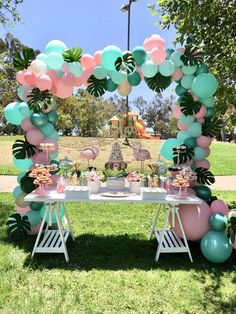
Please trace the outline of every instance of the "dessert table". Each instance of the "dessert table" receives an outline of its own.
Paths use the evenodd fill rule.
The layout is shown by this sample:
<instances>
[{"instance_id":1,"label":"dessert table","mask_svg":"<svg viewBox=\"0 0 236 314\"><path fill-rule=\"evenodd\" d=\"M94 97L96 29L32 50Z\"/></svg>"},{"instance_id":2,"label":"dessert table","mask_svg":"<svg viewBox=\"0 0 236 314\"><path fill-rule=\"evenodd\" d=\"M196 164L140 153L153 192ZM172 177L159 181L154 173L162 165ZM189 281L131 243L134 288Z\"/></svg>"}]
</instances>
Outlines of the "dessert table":
<instances>
[{"instance_id":1,"label":"dessert table","mask_svg":"<svg viewBox=\"0 0 236 314\"><path fill-rule=\"evenodd\" d=\"M64 253L66 262L70 261L66 245L67 240L69 235L75 240L68 213L65 206L65 203L76 202L89 202L124 203L153 203L158 205L156 214L152 226L149 238L150 240L154 234L158 243L155 259L156 263L159 259L160 253L188 253L191 262L193 262L191 254L178 211L178 206L181 204L201 204L202 200L195 196L187 196L183 199L177 199L175 195L166 195L165 198L159 200L155 199L143 200L139 194L131 194L125 197L120 198L116 197L108 197L102 195L103 191L102 189L100 194L93 194L88 198L84 199L76 197L68 197L63 193L59 193L54 190L49 190L45 196L40 196L34 192L32 192L23 199L27 202L46 202L46 208L42 223L31 255L32 259L35 253ZM167 230L167 226L170 215L172 220L172 227L175 223L175 217L177 218L182 234L182 241L180 238L172 229ZM59 215L59 211L60 205L63 205L65 210L65 215L68 225L68 230L63 230ZM161 210L165 211L165 217L162 229L156 231L156 227ZM50 230L49 228L52 224L52 215L55 214L58 230ZM47 221L46 228L43 233L43 228L46 221ZM40 241L42 233L43 235L42 240Z\"/></svg>"}]
</instances>

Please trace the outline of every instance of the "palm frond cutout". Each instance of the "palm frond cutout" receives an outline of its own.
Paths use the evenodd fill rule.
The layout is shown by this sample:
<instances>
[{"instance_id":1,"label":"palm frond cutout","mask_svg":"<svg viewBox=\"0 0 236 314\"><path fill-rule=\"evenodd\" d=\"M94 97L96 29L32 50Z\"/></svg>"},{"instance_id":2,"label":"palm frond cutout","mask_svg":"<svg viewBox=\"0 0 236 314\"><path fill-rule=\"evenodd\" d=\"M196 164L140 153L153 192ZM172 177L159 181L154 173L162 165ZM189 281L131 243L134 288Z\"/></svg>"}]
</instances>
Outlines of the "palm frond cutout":
<instances>
[{"instance_id":1,"label":"palm frond cutout","mask_svg":"<svg viewBox=\"0 0 236 314\"><path fill-rule=\"evenodd\" d=\"M117 71L126 71L128 75L134 72L136 64L135 65L135 60L132 54L131 53L127 53L122 57L117 58L116 62L115 60L115 67Z\"/></svg>"},{"instance_id":2,"label":"palm frond cutout","mask_svg":"<svg viewBox=\"0 0 236 314\"><path fill-rule=\"evenodd\" d=\"M193 148L189 148L185 145L181 145L181 146L185 146L186 148L185 152L179 152L179 154L176 152L173 153L173 160L174 164L178 164L178 165L186 163L192 160L194 156L194 150Z\"/></svg>"},{"instance_id":3,"label":"palm frond cutout","mask_svg":"<svg viewBox=\"0 0 236 314\"><path fill-rule=\"evenodd\" d=\"M88 85L86 90L92 95L96 97L101 97L106 91L106 85L107 79L105 78L101 80L97 79L93 74L87 81L89 85Z\"/></svg>"},{"instance_id":4,"label":"palm frond cutout","mask_svg":"<svg viewBox=\"0 0 236 314\"><path fill-rule=\"evenodd\" d=\"M7 223L6 221L8 235L15 240L20 240L24 239L27 235L28 231L32 230L31 229L29 221L27 216L22 216L18 213L14 213L8 218Z\"/></svg>"},{"instance_id":5,"label":"palm frond cutout","mask_svg":"<svg viewBox=\"0 0 236 314\"><path fill-rule=\"evenodd\" d=\"M194 101L194 100L191 94L187 93L188 94L185 94L181 97L179 98L178 102L181 108L181 112L185 114L183 115L192 115L198 113L202 105L201 102L197 101Z\"/></svg>"},{"instance_id":6,"label":"palm frond cutout","mask_svg":"<svg viewBox=\"0 0 236 314\"><path fill-rule=\"evenodd\" d=\"M210 185L216 182L214 176L211 171L210 171L205 168L200 167L195 169L195 172L197 176L197 182L200 184L206 185Z\"/></svg>"},{"instance_id":7,"label":"palm frond cutout","mask_svg":"<svg viewBox=\"0 0 236 314\"><path fill-rule=\"evenodd\" d=\"M27 97L28 99L28 103L29 109L36 113L37 112L41 112L44 110L46 110L51 103L52 102L52 98L51 95L48 90L42 91L41 92L39 88L34 88L29 94Z\"/></svg>"},{"instance_id":8,"label":"palm frond cutout","mask_svg":"<svg viewBox=\"0 0 236 314\"><path fill-rule=\"evenodd\" d=\"M180 59L183 61L184 65L188 66L192 66L200 64L204 63L203 62L203 53L198 49L200 48L195 47L187 46L184 53L181 57Z\"/></svg>"},{"instance_id":9,"label":"palm frond cutout","mask_svg":"<svg viewBox=\"0 0 236 314\"><path fill-rule=\"evenodd\" d=\"M203 125L202 126L202 135L210 137L214 137L218 136L223 125L223 121L222 120L215 117L211 119L206 119Z\"/></svg>"},{"instance_id":10,"label":"palm frond cutout","mask_svg":"<svg viewBox=\"0 0 236 314\"><path fill-rule=\"evenodd\" d=\"M25 137L25 140L19 140L19 139L15 141L15 142L12 146L12 152L13 156L17 159L22 159L29 158L35 155L37 150L37 148L33 145L28 142Z\"/></svg>"},{"instance_id":11,"label":"palm frond cutout","mask_svg":"<svg viewBox=\"0 0 236 314\"><path fill-rule=\"evenodd\" d=\"M62 53L62 55L64 59L64 61L68 62L69 63L76 62L80 62L82 55L82 49L80 48L74 47L72 48L67 50Z\"/></svg>"},{"instance_id":12,"label":"palm frond cutout","mask_svg":"<svg viewBox=\"0 0 236 314\"><path fill-rule=\"evenodd\" d=\"M154 91L158 93L159 93L165 90L171 83L171 77L165 77L163 76L159 73L157 73L154 77L150 78L146 78L145 76L145 81L149 88Z\"/></svg>"},{"instance_id":13,"label":"palm frond cutout","mask_svg":"<svg viewBox=\"0 0 236 314\"><path fill-rule=\"evenodd\" d=\"M14 67L16 70L17 71L23 70L28 68L28 67L31 63L36 57L36 55L35 51L31 48L27 47L23 47L22 51L18 51L15 55L13 59L13 63Z\"/></svg>"},{"instance_id":14,"label":"palm frond cutout","mask_svg":"<svg viewBox=\"0 0 236 314\"><path fill-rule=\"evenodd\" d=\"M30 177L29 178L29 173L31 172L27 172L24 177L23 176L20 180L20 184L21 190L27 194L28 194L35 190L36 189L36 185L32 182L34 182L34 178Z\"/></svg>"}]
</instances>

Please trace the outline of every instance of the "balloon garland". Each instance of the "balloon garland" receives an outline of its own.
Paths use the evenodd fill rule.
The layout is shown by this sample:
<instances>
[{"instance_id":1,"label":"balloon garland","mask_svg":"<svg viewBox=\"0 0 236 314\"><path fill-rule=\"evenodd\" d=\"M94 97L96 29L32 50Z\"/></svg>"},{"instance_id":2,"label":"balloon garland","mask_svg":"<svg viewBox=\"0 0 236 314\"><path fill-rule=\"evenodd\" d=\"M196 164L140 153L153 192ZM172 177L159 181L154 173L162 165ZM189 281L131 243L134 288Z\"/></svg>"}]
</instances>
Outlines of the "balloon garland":
<instances>
[{"instance_id":1,"label":"balloon garland","mask_svg":"<svg viewBox=\"0 0 236 314\"><path fill-rule=\"evenodd\" d=\"M161 147L161 155L168 160L174 160L173 148L184 145L188 152L189 161L192 160L192 169L197 171L199 182L194 188L197 195L205 201L201 206L192 206L190 210L183 205L180 209L180 213L186 227L193 220L193 229L189 231L189 239L193 240L201 238L210 228L208 221L211 213L222 213L222 201L216 199L211 205L211 189L204 184L213 182L212 175L209 171L210 163L206 158L210 153L209 147L212 141L212 137L216 135L222 123L215 117L214 108L214 95L218 86L216 78L210 73L207 65L203 63L202 53L198 49L188 45L184 48L180 48L176 50L166 48L164 39L157 35L153 35L145 39L143 46L137 46L131 51L122 51L118 46L110 45L92 55L88 54L82 54L82 49L78 48L68 49L64 43L58 40L52 40L46 46L44 52L37 55L31 48L25 48L14 57L14 64L17 71L16 78L19 84L18 93L19 101L11 103L5 108L4 113L6 120L13 125L20 125L25 132L25 141L17 141L13 146L13 164L22 171L18 176L18 184L13 193L16 203L16 211L27 216L32 229L37 231L43 214L45 210L45 204L25 203L23 197L36 188L28 176L28 171L34 168L35 163L45 163L45 153L40 150L40 143L53 143L55 148L49 155L50 163L54 162L58 154L58 134L54 127L58 119L54 97L65 98L72 96L74 88L84 85L89 93L99 98L106 92L113 92L117 90L122 97L130 94L133 87L138 86L143 79L150 89L158 93L166 89L173 81L177 83L175 91L179 97L178 104L173 110L173 114L178 120L179 131L177 137L166 140ZM211 220L210 225L221 224L221 217L215 216ZM211 238L218 239L219 235L215 232L223 232L218 230L211 233ZM204 239L202 245L203 253L208 251ZM63 215L63 207L60 214ZM227 241L221 237L221 241ZM218 262L215 258L211 260Z\"/></svg>"}]
</instances>

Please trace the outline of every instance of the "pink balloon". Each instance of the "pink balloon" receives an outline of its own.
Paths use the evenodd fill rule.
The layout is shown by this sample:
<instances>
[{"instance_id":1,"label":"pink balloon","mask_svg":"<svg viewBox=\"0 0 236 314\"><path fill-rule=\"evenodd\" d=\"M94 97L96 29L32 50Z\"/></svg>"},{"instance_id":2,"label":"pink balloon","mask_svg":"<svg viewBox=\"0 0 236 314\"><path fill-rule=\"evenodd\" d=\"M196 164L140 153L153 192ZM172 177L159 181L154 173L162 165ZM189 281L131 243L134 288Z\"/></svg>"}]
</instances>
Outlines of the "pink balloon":
<instances>
[{"instance_id":1,"label":"pink balloon","mask_svg":"<svg viewBox=\"0 0 236 314\"><path fill-rule=\"evenodd\" d=\"M35 82L35 86L39 88L42 91L46 90L50 90L52 86L52 82L50 76L46 75L47 74L42 74L42 75L37 77Z\"/></svg>"},{"instance_id":2,"label":"pink balloon","mask_svg":"<svg viewBox=\"0 0 236 314\"><path fill-rule=\"evenodd\" d=\"M27 70L24 74L24 80L26 84L27 85L31 85L35 84L36 77L35 74L28 70L28 72Z\"/></svg>"},{"instance_id":3,"label":"pink balloon","mask_svg":"<svg viewBox=\"0 0 236 314\"><path fill-rule=\"evenodd\" d=\"M65 72L63 73L68 72L68 63L66 62L65 61L62 67L62 71Z\"/></svg>"},{"instance_id":4,"label":"pink balloon","mask_svg":"<svg viewBox=\"0 0 236 314\"><path fill-rule=\"evenodd\" d=\"M206 121L205 120L204 118L200 118L202 119L197 119L197 123L198 121L201 125L202 124Z\"/></svg>"},{"instance_id":5,"label":"pink balloon","mask_svg":"<svg viewBox=\"0 0 236 314\"><path fill-rule=\"evenodd\" d=\"M54 147L51 151L50 149L50 154L52 154L58 151L59 147L59 143L55 140L51 138L47 138L42 142L45 143L50 143L54 145Z\"/></svg>"},{"instance_id":6,"label":"pink balloon","mask_svg":"<svg viewBox=\"0 0 236 314\"><path fill-rule=\"evenodd\" d=\"M74 85L75 78L73 74L69 72L68 72L64 73L64 74L61 79L61 82L65 85L70 87Z\"/></svg>"},{"instance_id":7,"label":"pink balloon","mask_svg":"<svg viewBox=\"0 0 236 314\"><path fill-rule=\"evenodd\" d=\"M179 130L184 131L188 129L188 125L184 125L180 123L182 122L178 121L177 125L179 129Z\"/></svg>"},{"instance_id":8,"label":"pink balloon","mask_svg":"<svg viewBox=\"0 0 236 314\"><path fill-rule=\"evenodd\" d=\"M203 201L203 203L199 205L180 205L179 208L179 213L185 233L187 240L195 241L201 239L205 233L209 231L211 229L208 221L211 215L211 211L210 208L207 203ZM175 217L175 226L173 227L174 231L178 234L178 236L182 238L182 236L177 217Z\"/></svg>"},{"instance_id":9,"label":"pink balloon","mask_svg":"<svg viewBox=\"0 0 236 314\"><path fill-rule=\"evenodd\" d=\"M181 115L182 111L181 113L181 110L179 106L175 106L172 110L172 115L178 119L180 119Z\"/></svg>"},{"instance_id":10,"label":"pink balloon","mask_svg":"<svg viewBox=\"0 0 236 314\"><path fill-rule=\"evenodd\" d=\"M29 206L25 207L20 207L16 204L15 203L15 208L18 213L20 213L24 214L32 210L31 209Z\"/></svg>"},{"instance_id":11,"label":"pink balloon","mask_svg":"<svg viewBox=\"0 0 236 314\"><path fill-rule=\"evenodd\" d=\"M25 118L21 123L21 128L26 132L27 132L32 129L35 129L35 126L33 126L29 118Z\"/></svg>"},{"instance_id":12,"label":"pink balloon","mask_svg":"<svg viewBox=\"0 0 236 314\"><path fill-rule=\"evenodd\" d=\"M176 49L178 51L182 53L186 52L185 51L185 48L184 47L180 47Z\"/></svg>"},{"instance_id":13,"label":"pink balloon","mask_svg":"<svg viewBox=\"0 0 236 314\"><path fill-rule=\"evenodd\" d=\"M211 204L210 209L211 207L211 213L220 213L224 215L227 215L229 209L228 208L227 204L222 200L218 199L219 200L214 200Z\"/></svg>"},{"instance_id":14,"label":"pink balloon","mask_svg":"<svg viewBox=\"0 0 236 314\"><path fill-rule=\"evenodd\" d=\"M86 69L91 69L95 66L95 62L94 61L93 56L92 56L89 54L84 54L81 58L81 65Z\"/></svg>"},{"instance_id":15,"label":"pink balloon","mask_svg":"<svg viewBox=\"0 0 236 314\"><path fill-rule=\"evenodd\" d=\"M18 71L16 74L16 78L19 83L23 85L27 84L26 83L24 80L24 77L25 71Z\"/></svg>"},{"instance_id":16,"label":"pink balloon","mask_svg":"<svg viewBox=\"0 0 236 314\"><path fill-rule=\"evenodd\" d=\"M195 162L196 168L203 167L201 168L209 169L210 167L210 162L206 159L202 159L204 160L196 160Z\"/></svg>"},{"instance_id":17,"label":"pink balloon","mask_svg":"<svg viewBox=\"0 0 236 314\"><path fill-rule=\"evenodd\" d=\"M204 147L202 148L207 148L211 145L212 141L212 137L211 139L210 137L201 135L202 136L197 137L197 146Z\"/></svg>"},{"instance_id":18,"label":"pink balloon","mask_svg":"<svg viewBox=\"0 0 236 314\"><path fill-rule=\"evenodd\" d=\"M73 89L72 85L71 87L67 86L64 84L63 84L61 80L59 80L56 85L57 90L56 92L56 96L63 99L67 98L71 96L72 96Z\"/></svg>"},{"instance_id":19,"label":"pink balloon","mask_svg":"<svg viewBox=\"0 0 236 314\"><path fill-rule=\"evenodd\" d=\"M151 37L146 38L143 45L146 51L148 51L148 52L152 50L152 49L157 47L163 49L165 48L165 42L163 38L158 35L151 35Z\"/></svg>"},{"instance_id":20,"label":"pink balloon","mask_svg":"<svg viewBox=\"0 0 236 314\"><path fill-rule=\"evenodd\" d=\"M28 231L29 236L30 235L33 235L38 233L42 222L39 223L39 224L32 227L31 225L31 231Z\"/></svg>"},{"instance_id":21,"label":"pink balloon","mask_svg":"<svg viewBox=\"0 0 236 314\"><path fill-rule=\"evenodd\" d=\"M183 73L181 69L180 68L176 68L173 74L172 75L172 80L175 80L176 81L181 79L183 75Z\"/></svg>"},{"instance_id":22,"label":"pink balloon","mask_svg":"<svg viewBox=\"0 0 236 314\"><path fill-rule=\"evenodd\" d=\"M87 84L87 81L93 73L93 69L86 69L82 72L81 79L83 83L83 84Z\"/></svg>"},{"instance_id":23,"label":"pink balloon","mask_svg":"<svg viewBox=\"0 0 236 314\"><path fill-rule=\"evenodd\" d=\"M76 77L74 81L74 85L78 87L82 85L83 83L81 77Z\"/></svg>"},{"instance_id":24,"label":"pink balloon","mask_svg":"<svg viewBox=\"0 0 236 314\"><path fill-rule=\"evenodd\" d=\"M58 80L59 79L55 70L51 69L49 70L48 70L46 74L51 78L52 83L54 83L55 84Z\"/></svg>"},{"instance_id":25,"label":"pink balloon","mask_svg":"<svg viewBox=\"0 0 236 314\"><path fill-rule=\"evenodd\" d=\"M101 55L102 51L96 51L93 56L93 57L95 64L96 65L100 65L101 63Z\"/></svg>"},{"instance_id":26,"label":"pink balloon","mask_svg":"<svg viewBox=\"0 0 236 314\"><path fill-rule=\"evenodd\" d=\"M33 156L32 159L34 164L44 164L48 162L47 160L46 153L47 152L39 152Z\"/></svg>"},{"instance_id":27,"label":"pink balloon","mask_svg":"<svg viewBox=\"0 0 236 314\"><path fill-rule=\"evenodd\" d=\"M26 138L29 143L33 145L38 145L44 140L44 136L43 135L39 129L30 129L26 134Z\"/></svg>"},{"instance_id":28,"label":"pink balloon","mask_svg":"<svg viewBox=\"0 0 236 314\"><path fill-rule=\"evenodd\" d=\"M199 111L199 112L195 114L195 116L197 119L201 119L205 117L203 116L205 116L207 111L206 108L207 107L202 106Z\"/></svg>"},{"instance_id":29,"label":"pink balloon","mask_svg":"<svg viewBox=\"0 0 236 314\"><path fill-rule=\"evenodd\" d=\"M152 49L150 53L150 59L154 61L155 63L159 65L164 62L166 58L166 54L165 50L157 47L157 48Z\"/></svg>"},{"instance_id":30,"label":"pink balloon","mask_svg":"<svg viewBox=\"0 0 236 314\"><path fill-rule=\"evenodd\" d=\"M210 154L210 149L208 148L204 148L205 152L205 157L208 157Z\"/></svg>"},{"instance_id":31,"label":"pink balloon","mask_svg":"<svg viewBox=\"0 0 236 314\"><path fill-rule=\"evenodd\" d=\"M54 84L52 84L52 86L50 90L51 94L54 96L56 96L57 92L57 86Z\"/></svg>"},{"instance_id":32,"label":"pink balloon","mask_svg":"<svg viewBox=\"0 0 236 314\"><path fill-rule=\"evenodd\" d=\"M141 72L140 74L141 80L144 80L144 76Z\"/></svg>"}]
</instances>

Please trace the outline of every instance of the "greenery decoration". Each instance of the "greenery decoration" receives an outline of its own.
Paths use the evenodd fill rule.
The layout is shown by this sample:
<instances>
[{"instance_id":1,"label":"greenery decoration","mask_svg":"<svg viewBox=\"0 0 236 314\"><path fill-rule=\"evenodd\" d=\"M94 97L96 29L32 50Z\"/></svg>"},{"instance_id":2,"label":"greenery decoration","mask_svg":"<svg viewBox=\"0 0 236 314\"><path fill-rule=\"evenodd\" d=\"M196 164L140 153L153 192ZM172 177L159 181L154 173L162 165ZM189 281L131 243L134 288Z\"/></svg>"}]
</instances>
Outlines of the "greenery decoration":
<instances>
[{"instance_id":1,"label":"greenery decoration","mask_svg":"<svg viewBox=\"0 0 236 314\"><path fill-rule=\"evenodd\" d=\"M151 78L146 78L145 76L145 81L150 89L156 92L157 93L159 93L165 90L171 83L171 77L165 77L163 76L158 72L155 76Z\"/></svg>"},{"instance_id":2,"label":"greenery decoration","mask_svg":"<svg viewBox=\"0 0 236 314\"><path fill-rule=\"evenodd\" d=\"M69 63L76 62L80 62L82 55L82 49L80 48L74 47L72 48L67 50L62 53L62 55L64 59L64 61L68 62Z\"/></svg>"},{"instance_id":3,"label":"greenery decoration","mask_svg":"<svg viewBox=\"0 0 236 314\"><path fill-rule=\"evenodd\" d=\"M13 239L16 240L20 240L26 237L27 236L27 232L31 230L30 224L27 216L22 216L18 213L14 213L8 218L7 223L6 221L8 235Z\"/></svg>"},{"instance_id":4,"label":"greenery decoration","mask_svg":"<svg viewBox=\"0 0 236 314\"><path fill-rule=\"evenodd\" d=\"M189 148L185 145L181 145L187 148L186 149L184 152L178 152L180 153L174 152L173 155L173 160L174 164L183 164L188 162L192 160L194 155L194 150L193 148Z\"/></svg>"},{"instance_id":5,"label":"greenery decoration","mask_svg":"<svg viewBox=\"0 0 236 314\"><path fill-rule=\"evenodd\" d=\"M232 210L231 212L230 210L229 217L226 230L227 230L227 235L229 239L230 237L232 244L235 242L236 236L236 211L234 210Z\"/></svg>"},{"instance_id":6,"label":"greenery decoration","mask_svg":"<svg viewBox=\"0 0 236 314\"><path fill-rule=\"evenodd\" d=\"M117 71L126 71L128 75L134 72L136 64L135 65L135 60L132 54L128 52L123 56L123 60L120 56L115 62L115 67Z\"/></svg>"},{"instance_id":7,"label":"greenery decoration","mask_svg":"<svg viewBox=\"0 0 236 314\"><path fill-rule=\"evenodd\" d=\"M33 88L33 90L31 91L27 97L29 99L28 102L29 109L36 113L39 112L43 112L41 111L46 110L51 103L52 101L51 95L48 90L42 91L41 92L39 88Z\"/></svg>"},{"instance_id":8,"label":"greenery decoration","mask_svg":"<svg viewBox=\"0 0 236 314\"><path fill-rule=\"evenodd\" d=\"M22 51L18 51L15 55L13 60L13 64L16 70L18 71L23 70L28 68L28 67L31 63L36 57L35 51L31 48L27 47L23 47Z\"/></svg>"},{"instance_id":9,"label":"greenery decoration","mask_svg":"<svg viewBox=\"0 0 236 314\"><path fill-rule=\"evenodd\" d=\"M16 140L14 144L12 146L12 152L13 156L17 159L22 159L29 158L35 155L37 148L33 145L28 142L25 137L25 139L23 140L19 140L21 139Z\"/></svg>"},{"instance_id":10,"label":"greenery decoration","mask_svg":"<svg viewBox=\"0 0 236 314\"><path fill-rule=\"evenodd\" d=\"M206 119L203 125L202 126L202 135L210 137L214 137L218 136L223 125L223 121L222 120L215 117L211 119Z\"/></svg>"},{"instance_id":11,"label":"greenery decoration","mask_svg":"<svg viewBox=\"0 0 236 314\"><path fill-rule=\"evenodd\" d=\"M186 116L188 115L192 115L198 113L202 105L201 102L197 101L194 101L193 97L191 94L187 93L188 94L185 94L181 97L179 99L179 101L178 101L181 108L181 110Z\"/></svg>"},{"instance_id":12,"label":"greenery decoration","mask_svg":"<svg viewBox=\"0 0 236 314\"><path fill-rule=\"evenodd\" d=\"M21 190L27 194L31 193L32 191L36 189L37 186L32 182L34 182L34 178L30 177L29 178L29 173L31 172L27 172L20 180L20 184Z\"/></svg>"},{"instance_id":13,"label":"greenery decoration","mask_svg":"<svg viewBox=\"0 0 236 314\"><path fill-rule=\"evenodd\" d=\"M89 85L87 87L87 91L92 95L96 97L101 97L106 91L106 85L107 79L105 78L101 80L97 79L93 74L87 81Z\"/></svg>"},{"instance_id":14,"label":"greenery decoration","mask_svg":"<svg viewBox=\"0 0 236 314\"><path fill-rule=\"evenodd\" d=\"M197 176L197 182L200 184L206 185L210 185L214 183L215 183L215 179L214 176L211 171L210 171L205 168L200 167L195 169L195 172Z\"/></svg>"},{"instance_id":15,"label":"greenery decoration","mask_svg":"<svg viewBox=\"0 0 236 314\"><path fill-rule=\"evenodd\" d=\"M199 52L199 48L195 47L187 46L185 49L184 53L181 57L180 59L183 61L184 65L188 66L192 66L200 64L204 63L203 62L203 54L200 50Z\"/></svg>"}]
</instances>

